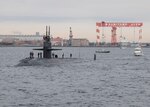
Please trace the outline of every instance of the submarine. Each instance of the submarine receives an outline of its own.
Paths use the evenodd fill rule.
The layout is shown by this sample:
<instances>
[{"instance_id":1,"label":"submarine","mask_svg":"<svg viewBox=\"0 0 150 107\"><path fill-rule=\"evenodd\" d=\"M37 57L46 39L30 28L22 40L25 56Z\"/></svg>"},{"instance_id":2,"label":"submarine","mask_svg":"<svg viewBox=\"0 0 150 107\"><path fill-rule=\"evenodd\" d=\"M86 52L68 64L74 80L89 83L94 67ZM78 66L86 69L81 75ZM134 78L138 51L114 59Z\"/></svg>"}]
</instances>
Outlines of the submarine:
<instances>
[{"instance_id":1,"label":"submarine","mask_svg":"<svg viewBox=\"0 0 150 107\"><path fill-rule=\"evenodd\" d=\"M52 48L51 40L50 33L50 27L49 25L49 30L47 33L47 25L46 27L46 34L47 35L43 36L43 48L37 49L32 49L35 50L39 50L43 51L43 58L49 58L47 59L52 58L52 51L61 50L63 49L56 49Z\"/></svg>"},{"instance_id":2,"label":"submarine","mask_svg":"<svg viewBox=\"0 0 150 107\"><path fill-rule=\"evenodd\" d=\"M46 27L46 35L43 36L43 47L41 48L36 48L32 50L42 51L39 56L39 52L38 54L38 58L36 58L34 57L34 53L32 52L30 52L30 56L24 59L20 60L20 63L16 65L19 66L36 66L40 65L45 66L49 66L63 64L70 63L68 62L72 61L70 62L75 61L73 60L78 58L72 58L72 54L71 53L69 58L64 58L64 53L62 54L62 58L58 58L58 56L53 54L52 51L62 50L63 49L58 49L52 48L51 38L50 35L50 26L48 27L47 25ZM42 57L42 53L43 51L43 55Z\"/></svg>"}]
</instances>

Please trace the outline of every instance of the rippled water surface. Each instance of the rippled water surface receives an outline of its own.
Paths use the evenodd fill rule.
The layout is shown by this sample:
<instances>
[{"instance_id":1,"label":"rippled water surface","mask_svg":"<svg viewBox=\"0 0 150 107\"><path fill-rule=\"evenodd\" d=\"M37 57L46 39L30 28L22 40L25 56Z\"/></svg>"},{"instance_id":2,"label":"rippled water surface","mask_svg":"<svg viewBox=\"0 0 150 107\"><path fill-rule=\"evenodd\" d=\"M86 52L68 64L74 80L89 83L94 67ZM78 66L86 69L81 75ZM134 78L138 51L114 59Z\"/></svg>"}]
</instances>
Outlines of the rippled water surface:
<instances>
[{"instance_id":1,"label":"rippled water surface","mask_svg":"<svg viewBox=\"0 0 150 107\"><path fill-rule=\"evenodd\" d=\"M106 48L111 51L109 54L96 54L96 59L94 62L94 52L99 48L80 48L76 47L72 48L63 48L63 50L55 52L60 58L63 52L66 59L46 60L36 59L40 64L35 65L31 66L16 66L20 63L19 60L23 59L29 56L29 52L32 51L32 47L1 47L0 50L0 107L150 107L150 48L143 48L144 56L138 57L133 56L133 48L128 48L123 50L118 48ZM72 59L68 59L70 53L74 54ZM37 52L35 52L35 57L37 56Z\"/></svg>"}]
</instances>

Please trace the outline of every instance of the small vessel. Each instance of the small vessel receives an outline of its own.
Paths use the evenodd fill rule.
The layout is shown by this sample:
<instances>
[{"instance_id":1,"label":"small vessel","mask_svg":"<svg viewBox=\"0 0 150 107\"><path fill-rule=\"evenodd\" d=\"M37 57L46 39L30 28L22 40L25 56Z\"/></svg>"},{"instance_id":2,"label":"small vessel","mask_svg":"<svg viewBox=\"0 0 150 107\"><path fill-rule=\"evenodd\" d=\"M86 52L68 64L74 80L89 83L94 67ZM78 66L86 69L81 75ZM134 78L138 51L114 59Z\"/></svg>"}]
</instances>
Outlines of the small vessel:
<instances>
[{"instance_id":1,"label":"small vessel","mask_svg":"<svg viewBox=\"0 0 150 107\"><path fill-rule=\"evenodd\" d=\"M140 56L144 55L141 47L141 42L140 42L142 38L142 29L140 29L139 32L139 41L135 49L134 50L134 55L136 56Z\"/></svg>"},{"instance_id":2,"label":"small vessel","mask_svg":"<svg viewBox=\"0 0 150 107\"><path fill-rule=\"evenodd\" d=\"M136 47L134 50L134 56L142 56L143 55L143 51L142 51L141 47Z\"/></svg>"},{"instance_id":3,"label":"small vessel","mask_svg":"<svg viewBox=\"0 0 150 107\"><path fill-rule=\"evenodd\" d=\"M102 50L97 50L94 52L99 53L110 53L110 51L108 50L100 49Z\"/></svg>"}]
</instances>

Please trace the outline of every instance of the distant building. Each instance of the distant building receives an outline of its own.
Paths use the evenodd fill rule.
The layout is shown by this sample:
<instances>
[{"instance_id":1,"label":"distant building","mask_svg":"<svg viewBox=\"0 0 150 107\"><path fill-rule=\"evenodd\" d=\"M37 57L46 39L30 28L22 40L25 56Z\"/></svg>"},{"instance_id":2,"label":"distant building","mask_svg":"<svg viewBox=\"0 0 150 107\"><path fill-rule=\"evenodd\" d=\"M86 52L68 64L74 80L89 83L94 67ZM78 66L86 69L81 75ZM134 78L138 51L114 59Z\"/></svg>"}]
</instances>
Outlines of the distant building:
<instances>
[{"instance_id":1,"label":"distant building","mask_svg":"<svg viewBox=\"0 0 150 107\"><path fill-rule=\"evenodd\" d=\"M10 43L10 44L15 42L16 39L14 38L4 38L4 40L3 38L1 42L4 43Z\"/></svg>"},{"instance_id":2,"label":"distant building","mask_svg":"<svg viewBox=\"0 0 150 107\"><path fill-rule=\"evenodd\" d=\"M39 36L41 34L38 32L36 32L36 36Z\"/></svg>"},{"instance_id":3,"label":"distant building","mask_svg":"<svg viewBox=\"0 0 150 107\"><path fill-rule=\"evenodd\" d=\"M63 46L69 46L69 40L67 39L63 39Z\"/></svg>"},{"instance_id":4,"label":"distant building","mask_svg":"<svg viewBox=\"0 0 150 107\"><path fill-rule=\"evenodd\" d=\"M87 39L77 38L76 39L72 39L72 46L89 46L89 41Z\"/></svg>"},{"instance_id":5,"label":"distant building","mask_svg":"<svg viewBox=\"0 0 150 107\"><path fill-rule=\"evenodd\" d=\"M55 37L57 38L52 38L51 43L52 41L52 46L63 46L63 39L59 37Z\"/></svg>"},{"instance_id":6,"label":"distant building","mask_svg":"<svg viewBox=\"0 0 150 107\"><path fill-rule=\"evenodd\" d=\"M89 41L87 39L81 38L73 38L73 34L70 26L70 31L68 43L68 46L89 46Z\"/></svg>"}]
</instances>

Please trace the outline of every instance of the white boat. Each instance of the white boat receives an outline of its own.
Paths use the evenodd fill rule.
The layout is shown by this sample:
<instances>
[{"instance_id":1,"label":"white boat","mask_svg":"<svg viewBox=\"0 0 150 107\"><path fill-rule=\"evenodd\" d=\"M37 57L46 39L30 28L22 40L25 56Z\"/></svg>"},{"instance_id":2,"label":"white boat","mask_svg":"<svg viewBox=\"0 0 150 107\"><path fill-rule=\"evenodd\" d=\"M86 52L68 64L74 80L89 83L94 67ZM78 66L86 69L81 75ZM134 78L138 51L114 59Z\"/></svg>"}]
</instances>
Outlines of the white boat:
<instances>
[{"instance_id":1,"label":"white boat","mask_svg":"<svg viewBox=\"0 0 150 107\"><path fill-rule=\"evenodd\" d=\"M139 32L139 40L137 44L137 46L134 51L134 55L136 56L140 56L144 55L141 47L141 42L140 42L142 38L142 29L140 29Z\"/></svg>"},{"instance_id":2,"label":"white boat","mask_svg":"<svg viewBox=\"0 0 150 107\"><path fill-rule=\"evenodd\" d=\"M137 56L142 56L143 55L143 51L142 51L141 47L136 47L134 50L134 55Z\"/></svg>"}]
</instances>

